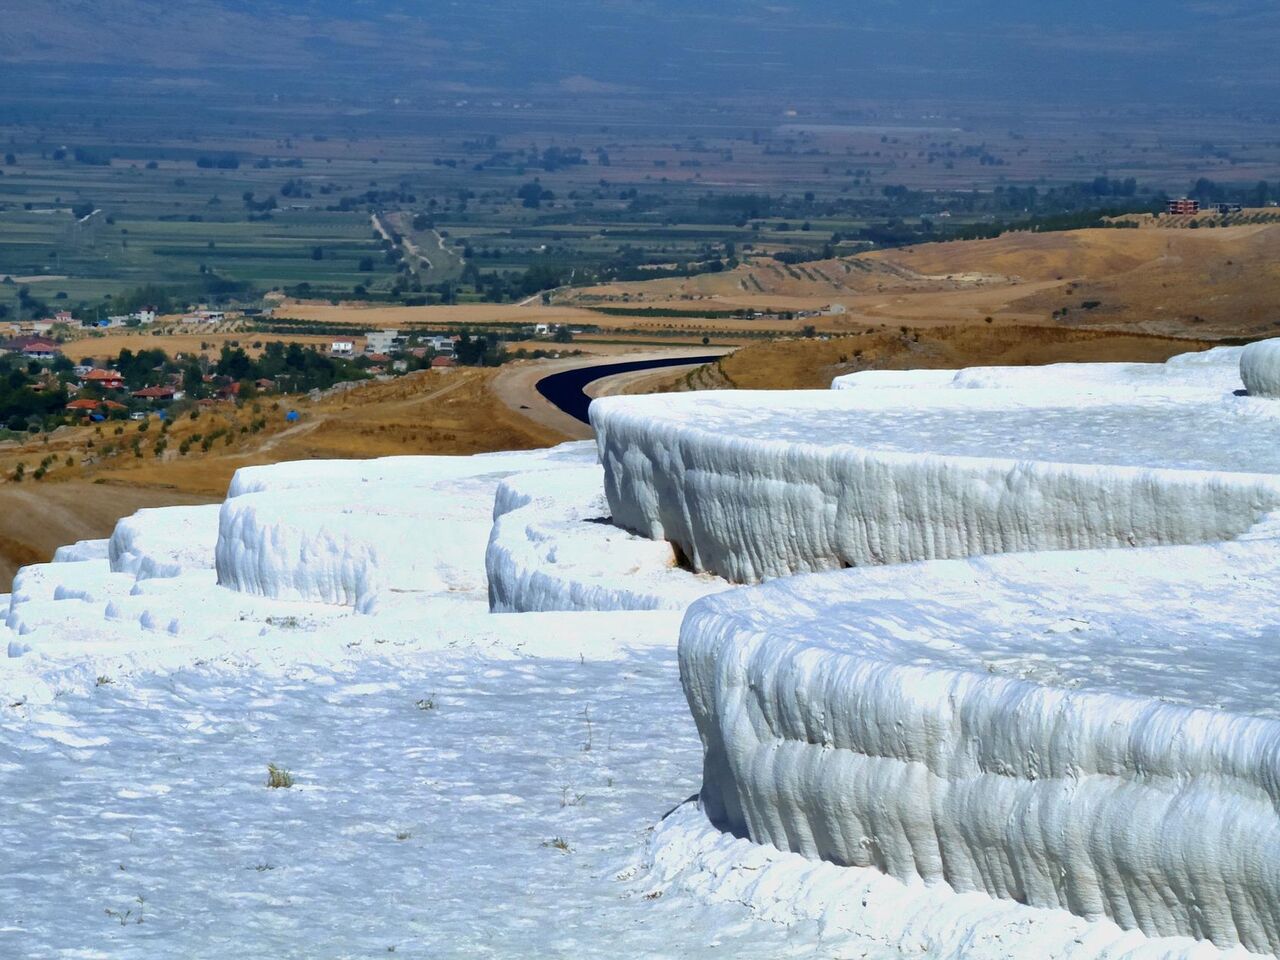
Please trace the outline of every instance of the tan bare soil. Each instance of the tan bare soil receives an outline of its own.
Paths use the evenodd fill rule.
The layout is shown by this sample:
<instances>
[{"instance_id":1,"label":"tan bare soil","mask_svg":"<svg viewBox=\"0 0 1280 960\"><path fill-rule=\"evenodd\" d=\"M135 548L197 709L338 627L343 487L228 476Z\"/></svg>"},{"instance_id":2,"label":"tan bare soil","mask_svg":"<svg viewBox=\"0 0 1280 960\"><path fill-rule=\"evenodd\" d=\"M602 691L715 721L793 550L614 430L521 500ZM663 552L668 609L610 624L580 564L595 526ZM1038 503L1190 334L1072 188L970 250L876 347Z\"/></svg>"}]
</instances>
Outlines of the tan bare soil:
<instances>
[{"instance_id":1,"label":"tan bare soil","mask_svg":"<svg viewBox=\"0 0 1280 960\"><path fill-rule=\"evenodd\" d=\"M363 329L382 328L394 329L408 325L427 325L438 324L447 326L492 323L573 323L594 322L595 314L570 307L544 307L535 303L524 306L513 304L470 304L447 306L402 307L364 304L357 302L336 305L299 301L285 301L276 307L276 316L327 323L356 325Z\"/></svg>"},{"instance_id":2,"label":"tan bare soil","mask_svg":"<svg viewBox=\"0 0 1280 960\"><path fill-rule=\"evenodd\" d=\"M208 502L211 498L185 493L165 486L139 486L124 484L98 484L78 480L62 483L39 484L31 482L0 485L0 590L6 590L19 566L49 560L58 546L84 539L109 537L117 520L142 508Z\"/></svg>"},{"instance_id":3,"label":"tan bare soil","mask_svg":"<svg viewBox=\"0 0 1280 960\"><path fill-rule=\"evenodd\" d=\"M186 330L156 332L152 331L133 332L120 330L101 335L91 335L69 342L63 346L64 353L76 363L87 356L101 362L118 356L123 348L133 351L161 349L171 356L204 354L216 358L223 345L239 346L251 356L259 356L266 342L280 341L308 346L314 345L327 352L334 338L321 336L246 332L204 331L191 332ZM363 339L356 337L356 350L363 350Z\"/></svg>"},{"instance_id":4,"label":"tan bare soil","mask_svg":"<svg viewBox=\"0 0 1280 960\"><path fill-rule=\"evenodd\" d=\"M1093 326L1178 336L1190 334L1206 338L1265 335L1276 330L1275 304L1280 303L1280 223L1212 228L1097 229L1050 233L1013 233L991 240L930 244L792 266L761 259L720 274L586 288L572 292L567 301L581 305L719 311L736 309L817 311L820 315L788 321L666 318L605 318L601 325L648 326L654 330L710 328L740 331L773 329L795 332L810 324L820 332L846 333L868 328L984 321L990 315L994 324Z\"/></svg>"},{"instance_id":5,"label":"tan bare soil","mask_svg":"<svg viewBox=\"0 0 1280 960\"><path fill-rule=\"evenodd\" d=\"M948 369L980 365L1033 365L1060 362L1119 361L1161 362L1176 354L1206 349L1214 344L1204 340L1123 334L1100 330L1082 330L1040 327L999 327L985 324L911 329L836 338L785 340L745 347L714 364L656 383L651 380L640 387L641 392L700 389L827 389L834 377L867 369Z\"/></svg>"}]
</instances>

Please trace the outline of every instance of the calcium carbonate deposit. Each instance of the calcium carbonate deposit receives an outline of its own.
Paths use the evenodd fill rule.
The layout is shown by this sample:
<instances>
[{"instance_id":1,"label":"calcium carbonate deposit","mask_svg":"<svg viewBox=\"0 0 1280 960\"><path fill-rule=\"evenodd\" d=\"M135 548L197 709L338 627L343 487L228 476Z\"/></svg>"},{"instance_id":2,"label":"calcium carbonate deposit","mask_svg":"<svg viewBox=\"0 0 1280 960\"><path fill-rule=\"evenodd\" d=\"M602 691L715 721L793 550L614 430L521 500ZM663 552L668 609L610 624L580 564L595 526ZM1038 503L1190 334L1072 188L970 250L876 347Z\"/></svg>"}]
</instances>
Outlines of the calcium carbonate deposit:
<instances>
[{"instance_id":1,"label":"calcium carbonate deposit","mask_svg":"<svg viewBox=\"0 0 1280 960\"><path fill-rule=\"evenodd\" d=\"M610 398L592 406L599 442L512 454L287 464L241 469L221 506L139 511L105 540L68 545L50 563L23 568L0 607L1 666L0 957L820 957L948 960L1234 958L1280 951L1280 707L1275 706L1280 512L1280 408L1271 406L1272 344L1144 363L854 374L827 393Z\"/></svg>"},{"instance_id":2,"label":"calcium carbonate deposit","mask_svg":"<svg viewBox=\"0 0 1280 960\"><path fill-rule=\"evenodd\" d=\"M1162 380L1159 391L1103 390L1071 400L1046 371L1047 390L1025 389L1026 372L1018 371L1004 389L916 388L907 397L898 389L772 393L724 392L602 399L590 407L605 470L605 488L612 517L622 527L677 544L694 567L742 584L802 572L1008 552L1213 542L1238 536L1280 504L1280 410L1266 398L1207 393L1199 378L1181 393ZM1152 379L1148 373L1130 380L1129 365L1105 365L1129 387Z\"/></svg>"}]
</instances>

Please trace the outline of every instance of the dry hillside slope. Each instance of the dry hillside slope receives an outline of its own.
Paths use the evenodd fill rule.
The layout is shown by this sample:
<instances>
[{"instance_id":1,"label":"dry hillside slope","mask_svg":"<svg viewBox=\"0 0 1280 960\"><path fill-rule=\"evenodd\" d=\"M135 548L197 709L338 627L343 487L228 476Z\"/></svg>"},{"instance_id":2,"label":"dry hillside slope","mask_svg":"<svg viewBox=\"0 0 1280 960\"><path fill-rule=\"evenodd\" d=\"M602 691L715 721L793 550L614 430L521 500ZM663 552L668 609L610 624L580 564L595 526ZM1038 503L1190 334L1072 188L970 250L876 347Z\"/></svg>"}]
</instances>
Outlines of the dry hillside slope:
<instances>
[{"instance_id":1,"label":"dry hillside slope","mask_svg":"<svg viewBox=\"0 0 1280 960\"><path fill-rule=\"evenodd\" d=\"M898 330L822 340L808 339L784 340L745 347L715 363L661 382L650 381L645 392L710 389L827 389L834 377L867 369L951 369L983 365L1033 365L1062 362L1120 361L1161 362L1176 354L1199 351L1214 345L1210 341L1117 333L1111 331L1030 327L1012 328L982 324Z\"/></svg>"},{"instance_id":2,"label":"dry hillside slope","mask_svg":"<svg viewBox=\"0 0 1280 960\"><path fill-rule=\"evenodd\" d=\"M821 332L845 332L870 326L984 321L990 315L994 323L1100 327L1201 338L1263 336L1275 330L1280 299L1280 223L1209 228L1094 229L1049 233L1010 233L994 239L920 245L798 265L786 265L762 258L721 274L585 288L567 297L574 304L718 311L736 309L820 311L820 315L795 321L792 325L811 324ZM756 322L775 327L777 320Z\"/></svg>"}]
</instances>

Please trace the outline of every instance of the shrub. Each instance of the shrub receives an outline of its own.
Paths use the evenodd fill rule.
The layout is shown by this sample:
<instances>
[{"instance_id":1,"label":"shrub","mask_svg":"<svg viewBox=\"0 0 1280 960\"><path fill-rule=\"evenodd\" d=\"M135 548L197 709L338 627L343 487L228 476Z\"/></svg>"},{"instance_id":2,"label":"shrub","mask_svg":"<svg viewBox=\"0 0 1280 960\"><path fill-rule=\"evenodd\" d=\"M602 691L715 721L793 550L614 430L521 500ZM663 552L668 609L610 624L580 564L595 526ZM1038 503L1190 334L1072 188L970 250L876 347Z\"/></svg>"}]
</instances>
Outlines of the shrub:
<instances>
[{"instance_id":1,"label":"shrub","mask_svg":"<svg viewBox=\"0 0 1280 960\"><path fill-rule=\"evenodd\" d=\"M272 763L268 763L268 779L267 786L272 789L291 788L294 784L294 779L291 773L286 769L279 767Z\"/></svg>"}]
</instances>

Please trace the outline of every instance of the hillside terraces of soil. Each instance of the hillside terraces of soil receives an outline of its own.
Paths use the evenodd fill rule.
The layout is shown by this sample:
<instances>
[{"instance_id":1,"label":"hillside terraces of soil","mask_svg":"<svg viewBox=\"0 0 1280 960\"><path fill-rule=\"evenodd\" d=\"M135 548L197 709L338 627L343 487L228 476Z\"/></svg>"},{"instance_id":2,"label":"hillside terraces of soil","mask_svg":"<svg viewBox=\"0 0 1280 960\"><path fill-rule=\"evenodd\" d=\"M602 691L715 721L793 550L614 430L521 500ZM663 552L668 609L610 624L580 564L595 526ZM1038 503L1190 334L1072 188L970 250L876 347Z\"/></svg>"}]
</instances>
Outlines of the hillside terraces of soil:
<instances>
[{"instance_id":1,"label":"hillside terraces of soil","mask_svg":"<svg viewBox=\"0 0 1280 960\"><path fill-rule=\"evenodd\" d=\"M1184 228L1096 229L1049 233L1009 233L995 239L928 244L792 266L759 259L720 274L587 288L571 293L567 300L579 305L717 312L731 310L814 311L816 315L791 321L697 320L697 324L721 323L740 329L813 326L820 332L841 333L884 324L947 325L992 319L993 324L1084 326L1203 338L1262 336L1273 332L1280 319L1272 314L1280 300L1280 224L1268 223L1193 230Z\"/></svg>"},{"instance_id":2,"label":"hillside terraces of soil","mask_svg":"<svg viewBox=\"0 0 1280 960\"><path fill-rule=\"evenodd\" d=\"M645 392L717 389L827 389L834 377L869 369L950 369L982 365L1024 366L1063 362L1161 362L1176 354L1199 351L1215 345L1212 341L1049 327L999 327L985 324L869 332L865 335L818 339L785 340L745 347L716 362L658 384L649 384Z\"/></svg>"}]
</instances>

